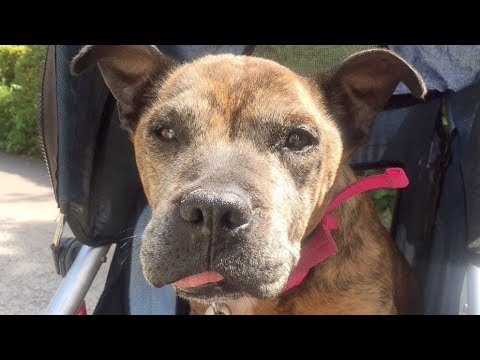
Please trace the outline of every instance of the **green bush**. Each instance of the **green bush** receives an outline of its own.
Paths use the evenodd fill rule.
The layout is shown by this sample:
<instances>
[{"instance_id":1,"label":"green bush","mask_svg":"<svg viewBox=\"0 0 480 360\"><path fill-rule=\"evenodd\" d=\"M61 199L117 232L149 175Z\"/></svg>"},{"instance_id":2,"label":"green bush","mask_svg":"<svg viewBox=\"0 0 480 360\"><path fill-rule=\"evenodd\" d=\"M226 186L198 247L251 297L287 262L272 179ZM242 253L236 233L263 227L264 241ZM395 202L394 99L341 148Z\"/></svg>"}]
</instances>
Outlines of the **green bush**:
<instances>
[{"instance_id":1,"label":"green bush","mask_svg":"<svg viewBox=\"0 0 480 360\"><path fill-rule=\"evenodd\" d=\"M45 46L34 45L36 46L0 46L0 145L0 150L16 153L38 156L40 155L40 147L38 141L36 121L39 84L46 48Z\"/></svg>"},{"instance_id":2,"label":"green bush","mask_svg":"<svg viewBox=\"0 0 480 360\"><path fill-rule=\"evenodd\" d=\"M0 45L0 84L10 87L9 86L13 83L15 75L15 66L19 57L25 54L28 50L27 46L19 45Z\"/></svg>"}]
</instances>

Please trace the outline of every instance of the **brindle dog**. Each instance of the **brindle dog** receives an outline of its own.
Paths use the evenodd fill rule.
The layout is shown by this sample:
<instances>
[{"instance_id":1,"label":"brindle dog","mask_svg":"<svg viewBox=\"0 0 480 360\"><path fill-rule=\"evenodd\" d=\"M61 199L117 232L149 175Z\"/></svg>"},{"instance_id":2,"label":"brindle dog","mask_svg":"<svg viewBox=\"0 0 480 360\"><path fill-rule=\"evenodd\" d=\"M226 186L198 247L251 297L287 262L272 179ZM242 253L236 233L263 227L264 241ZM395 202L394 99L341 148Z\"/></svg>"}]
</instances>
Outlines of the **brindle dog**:
<instances>
[{"instance_id":1,"label":"brindle dog","mask_svg":"<svg viewBox=\"0 0 480 360\"><path fill-rule=\"evenodd\" d=\"M204 313L208 303L225 303L236 313L271 314L390 314L418 312L418 294L407 263L380 222L367 195L359 195L342 204L335 212L342 226L333 233L339 252L315 267L300 285L286 292L281 292L298 260L303 242L318 224L332 196L356 179L347 161L359 146L366 142L376 113L382 109L399 83L403 82L415 96L422 98L426 91L422 79L412 67L394 53L379 49L355 54L331 70L304 78L273 61L255 57L227 55L206 56L189 63L178 64L153 46L117 46L85 46L72 62L72 73L77 74L97 63L106 82L117 101L122 126L127 130L134 145L136 160L145 193L152 210L152 217L142 237L141 260L145 277L152 286L159 287L172 283L179 295L189 300L193 313ZM198 286L185 286L184 279L196 274L211 279Z\"/></svg>"}]
</instances>

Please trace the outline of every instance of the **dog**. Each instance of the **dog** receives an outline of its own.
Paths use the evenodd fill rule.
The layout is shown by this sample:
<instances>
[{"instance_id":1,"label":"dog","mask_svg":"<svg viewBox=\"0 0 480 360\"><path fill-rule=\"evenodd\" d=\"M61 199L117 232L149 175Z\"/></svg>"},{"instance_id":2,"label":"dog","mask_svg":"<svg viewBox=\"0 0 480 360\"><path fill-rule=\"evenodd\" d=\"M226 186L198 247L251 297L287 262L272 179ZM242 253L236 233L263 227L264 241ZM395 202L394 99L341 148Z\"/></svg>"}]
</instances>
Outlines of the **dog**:
<instances>
[{"instance_id":1,"label":"dog","mask_svg":"<svg viewBox=\"0 0 480 360\"><path fill-rule=\"evenodd\" d=\"M314 267L300 284L287 291L283 291L293 270L299 261L302 247L319 223L334 195L357 179L347 162L358 148L367 141L376 114L384 107L399 83L403 82L416 97L423 98L426 92L422 78L404 59L385 49L368 50L353 55L332 69L307 76L301 76L273 61L261 58L228 54L205 56L182 65L167 56L154 46L142 45L84 46L71 63L71 72L76 75L95 65L99 67L107 86L117 101L120 121L132 141L143 188L153 214L143 234L140 254L144 277L154 288L171 284L179 296L189 301L192 315L212 312L211 305L224 307L234 314L407 314L420 312L419 293L407 262L380 222L368 195L358 195L341 204L334 212L340 221L339 229L331 231L337 247L337 253Z\"/></svg>"}]
</instances>

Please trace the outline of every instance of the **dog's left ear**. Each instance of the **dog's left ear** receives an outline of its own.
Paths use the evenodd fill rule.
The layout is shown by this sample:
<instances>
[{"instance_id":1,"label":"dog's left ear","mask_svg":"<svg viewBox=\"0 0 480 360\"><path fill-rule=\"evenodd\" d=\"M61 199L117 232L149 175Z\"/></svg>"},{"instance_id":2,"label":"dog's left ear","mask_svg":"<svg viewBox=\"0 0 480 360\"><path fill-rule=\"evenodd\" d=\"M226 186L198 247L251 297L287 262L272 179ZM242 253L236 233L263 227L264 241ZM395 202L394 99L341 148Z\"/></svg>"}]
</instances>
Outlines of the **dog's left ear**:
<instances>
[{"instance_id":1,"label":"dog's left ear","mask_svg":"<svg viewBox=\"0 0 480 360\"><path fill-rule=\"evenodd\" d=\"M392 52L381 49L365 51L352 55L336 67L329 71L315 76L315 80L322 90L326 100L326 105L333 116L337 119L344 135L344 143L345 153L348 158L351 154L367 141L376 114L382 110L400 82L403 82L416 97L423 98L426 93L426 87L420 75L404 60Z\"/></svg>"},{"instance_id":2,"label":"dog's left ear","mask_svg":"<svg viewBox=\"0 0 480 360\"><path fill-rule=\"evenodd\" d=\"M71 66L72 75L78 75L91 66L98 65L105 81L117 101L123 127L132 133L135 128L139 110L147 103L145 96L148 88L158 80L162 78L177 65L174 60L164 55L156 46L150 45L86 45L72 61Z\"/></svg>"}]
</instances>

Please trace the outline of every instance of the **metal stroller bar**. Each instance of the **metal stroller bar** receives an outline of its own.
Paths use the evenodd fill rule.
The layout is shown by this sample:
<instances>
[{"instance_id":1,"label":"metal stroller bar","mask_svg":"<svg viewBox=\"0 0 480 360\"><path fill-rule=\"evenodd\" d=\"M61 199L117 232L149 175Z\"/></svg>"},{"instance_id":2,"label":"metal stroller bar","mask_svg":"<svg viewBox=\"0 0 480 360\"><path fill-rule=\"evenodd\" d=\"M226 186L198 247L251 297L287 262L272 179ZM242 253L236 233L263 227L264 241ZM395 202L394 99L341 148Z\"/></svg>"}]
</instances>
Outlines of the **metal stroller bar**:
<instances>
[{"instance_id":1,"label":"metal stroller bar","mask_svg":"<svg viewBox=\"0 0 480 360\"><path fill-rule=\"evenodd\" d=\"M467 270L467 281L470 281L469 288L471 289L471 293L467 295L467 301L468 307L466 313L470 315L480 315L480 267L470 264Z\"/></svg>"},{"instance_id":2,"label":"metal stroller bar","mask_svg":"<svg viewBox=\"0 0 480 360\"><path fill-rule=\"evenodd\" d=\"M106 245L94 248L86 245L83 245L73 263L55 294L47 310L46 314L51 315L74 315L78 309L99 270L111 245Z\"/></svg>"}]
</instances>

